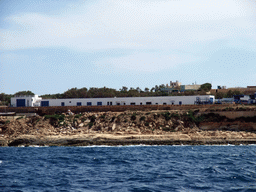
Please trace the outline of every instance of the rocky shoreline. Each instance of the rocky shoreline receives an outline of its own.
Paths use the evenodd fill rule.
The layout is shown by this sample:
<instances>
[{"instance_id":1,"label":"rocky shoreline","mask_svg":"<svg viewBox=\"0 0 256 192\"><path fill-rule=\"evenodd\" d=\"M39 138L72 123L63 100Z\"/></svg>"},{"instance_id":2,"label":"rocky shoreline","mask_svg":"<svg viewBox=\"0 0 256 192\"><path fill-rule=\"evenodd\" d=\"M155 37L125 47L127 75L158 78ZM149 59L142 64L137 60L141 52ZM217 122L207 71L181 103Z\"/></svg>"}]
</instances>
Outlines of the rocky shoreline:
<instances>
[{"instance_id":1,"label":"rocky shoreline","mask_svg":"<svg viewBox=\"0 0 256 192\"><path fill-rule=\"evenodd\" d=\"M93 146L97 145L112 146L138 145L241 145L256 144L256 138L247 139L249 138L243 139L213 139L205 140L207 139L199 140L184 140L160 139L156 138L146 139L136 139L136 137L133 139L123 139L125 138L119 139L93 139L81 138L77 139L63 138L56 139L42 138L38 138L35 140L32 136L31 138L27 137L28 138L19 138L15 139L8 143L6 140L0 140L1 145L10 147L15 146L26 146L24 147L31 146Z\"/></svg>"},{"instance_id":2,"label":"rocky shoreline","mask_svg":"<svg viewBox=\"0 0 256 192\"><path fill-rule=\"evenodd\" d=\"M145 111L105 112L88 112L77 114L73 114L70 110L66 113L51 115L27 117L23 116L10 118L4 117L0 117L0 146L28 146L32 145L47 146L76 146L107 145L114 146L121 145L223 145L232 144L236 145L243 144L256 144L256 116L231 119L211 112L202 114L200 110L192 110ZM255 108L249 110L255 110Z\"/></svg>"}]
</instances>

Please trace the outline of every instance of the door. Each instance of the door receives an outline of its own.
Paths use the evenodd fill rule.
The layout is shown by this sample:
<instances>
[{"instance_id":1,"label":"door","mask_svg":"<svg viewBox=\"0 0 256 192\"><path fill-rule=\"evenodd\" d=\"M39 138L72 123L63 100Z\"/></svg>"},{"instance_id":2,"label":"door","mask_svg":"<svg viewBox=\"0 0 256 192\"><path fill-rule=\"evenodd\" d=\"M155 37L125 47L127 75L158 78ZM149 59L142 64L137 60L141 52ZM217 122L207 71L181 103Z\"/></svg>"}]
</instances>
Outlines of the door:
<instances>
[{"instance_id":1,"label":"door","mask_svg":"<svg viewBox=\"0 0 256 192\"><path fill-rule=\"evenodd\" d=\"M25 107L25 99L17 99L16 102L16 106L19 107Z\"/></svg>"}]
</instances>

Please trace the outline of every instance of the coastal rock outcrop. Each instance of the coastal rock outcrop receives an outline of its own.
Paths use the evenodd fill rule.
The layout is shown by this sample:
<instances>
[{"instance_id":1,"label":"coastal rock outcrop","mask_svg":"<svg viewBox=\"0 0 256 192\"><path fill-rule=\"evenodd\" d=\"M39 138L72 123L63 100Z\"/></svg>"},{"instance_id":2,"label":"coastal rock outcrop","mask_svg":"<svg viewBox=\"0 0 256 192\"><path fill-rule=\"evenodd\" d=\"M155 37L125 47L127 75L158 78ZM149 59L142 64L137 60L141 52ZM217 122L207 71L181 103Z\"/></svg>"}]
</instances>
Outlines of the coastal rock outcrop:
<instances>
[{"instance_id":1,"label":"coastal rock outcrop","mask_svg":"<svg viewBox=\"0 0 256 192\"><path fill-rule=\"evenodd\" d=\"M202 114L191 111L170 111L145 111L105 112L87 112L78 114L68 113L29 117L24 116L16 118L0 117L0 145L4 146L8 144L10 146L25 145L37 142L40 138L51 137L65 137L82 136L87 138L91 135L105 135L120 136L124 136L128 135L134 138L134 136L145 136L159 138L158 136L167 136L170 141L174 139L185 141L210 142L207 140L226 141L228 138L231 142L232 139L237 140L247 139L256 141L256 120L252 117L236 119L229 119L217 114L207 113ZM71 141L67 143L76 143L76 141ZM88 142L83 141L88 144Z\"/></svg>"}]
</instances>

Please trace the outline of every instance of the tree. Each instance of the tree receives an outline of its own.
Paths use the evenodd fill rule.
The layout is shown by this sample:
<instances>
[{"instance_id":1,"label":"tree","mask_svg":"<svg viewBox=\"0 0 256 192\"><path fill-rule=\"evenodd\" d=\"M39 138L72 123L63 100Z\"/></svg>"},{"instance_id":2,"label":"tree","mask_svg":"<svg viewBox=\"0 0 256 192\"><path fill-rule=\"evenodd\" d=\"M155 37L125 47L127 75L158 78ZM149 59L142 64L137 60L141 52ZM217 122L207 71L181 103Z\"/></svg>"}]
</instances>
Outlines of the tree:
<instances>
[{"instance_id":1,"label":"tree","mask_svg":"<svg viewBox=\"0 0 256 192\"><path fill-rule=\"evenodd\" d=\"M157 92L159 91L159 89L158 85L155 85L155 90L154 88L155 92Z\"/></svg>"},{"instance_id":2,"label":"tree","mask_svg":"<svg viewBox=\"0 0 256 192\"><path fill-rule=\"evenodd\" d=\"M124 86L123 86L121 90L120 88L120 92L127 92L128 88Z\"/></svg>"},{"instance_id":3,"label":"tree","mask_svg":"<svg viewBox=\"0 0 256 192\"><path fill-rule=\"evenodd\" d=\"M63 98L78 98L78 92L76 87L74 88L72 88L65 92L64 92L63 96L65 97Z\"/></svg>"},{"instance_id":4,"label":"tree","mask_svg":"<svg viewBox=\"0 0 256 192\"><path fill-rule=\"evenodd\" d=\"M139 92L143 91L138 87L136 88L137 92L141 93Z\"/></svg>"},{"instance_id":5,"label":"tree","mask_svg":"<svg viewBox=\"0 0 256 192\"><path fill-rule=\"evenodd\" d=\"M207 92L211 90L212 86L210 83L204 83L206 84L202 84L200 88L200 90Z\"/></svg>"},{"instance_id":6,"label":"tree","mask_svg":"<svg viewBox=\"0 0 256 192\"><path fill-rule=\"evenodd\" d=\"M229 90L224 96L226 98L231 98L235 95L242 95L244 94L239 91L237 90L231 91L233 90Z\"/></svg>"},{"instance_id":7,"label":"tree","mask_svg":"<svg viewBox=\"0 0 256 192\"><path fill-rule=\"evenodd\" d=\"M78 97L81 98L86 98L87 96L87 91L88 91L86 87L82 88L77 90L78 94Z\"/></svg>"},{"instance_id":8,"label":"tree","mask_svg":"<svg viewBox=\"0 0 256 192\"><path fill-rule=\"evenodd\" d=\"M155 89L153 86L150 91L151 92L153 92Z\"/></svg>"},{"instance_id":9,"label":"tree","mask_svg":"<svg viewBox=\"0 0 256 192\"><path fill-rule=\"evenodd\" d=\"M29 95L33 95L31 96L36 95L34 93L28 90L29 91L20 91L14 94L14 95L18 96Z\"/></svg>"},{"instance_id":10,"label":"tree","mask_svg":"<svg viewBox=\"0 0 256 192\"><path fill-rule=\"evenodd\" d=\"M224 97L224 93L218 92L215 94L215 99L222 99Z\"/></svg>"},{"instance_id":11,"label":"tree","mask_svg":"<svg viewBox=\"0 0 256 192\"><path fill-rule=\"evenodd\" d=\"M11 96L12 97L14 96L10 94L1 93L0 96L0 105L9 105L11 100Z\"/></svg>"},{"instance_id":12,"label":"tree","mask_svg":"<svg viewBox=\"0 0 256 192\"><path fill-rule=\"evenodd\" d=\"M145 90L145 92L149 92L149 88L146 87Z\"/></svg>"}]
</instances>

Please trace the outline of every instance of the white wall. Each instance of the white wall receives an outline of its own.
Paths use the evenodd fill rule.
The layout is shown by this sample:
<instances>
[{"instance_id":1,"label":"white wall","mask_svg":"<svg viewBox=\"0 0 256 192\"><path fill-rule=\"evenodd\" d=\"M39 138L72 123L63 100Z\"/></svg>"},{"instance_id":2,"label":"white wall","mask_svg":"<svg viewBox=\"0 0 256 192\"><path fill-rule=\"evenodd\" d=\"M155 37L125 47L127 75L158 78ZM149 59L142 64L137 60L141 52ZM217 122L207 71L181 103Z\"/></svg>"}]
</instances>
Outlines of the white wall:
<instances>
[{"instance_id":1,"label":"white wall","mask_svg":"<svg viewBox=\"0 0 256 192\"><path fill-rule=\"evenodd\" d=\"M165 102L168 106L169 105L173 103L175 105L179 105L180 100L183 104L194 104L194 101L195 103L197 97L199 97L203 100L213 98L214 100L214 96L206 95L203 96L170 96L160 97L162 96L156 97L134 97L114 98L84 98L64 99L42 99L42 101L49 101L49 106L61 106L61 103L64 102L66 107L67 106L77 106L77 102L81 102L82 106L87 106L87 102L91 102L93 106L97 106L97 102L102 102L102 105L107 105L107 102L112 102L112 105L117 105L117 103L120 103L120 105L131 105L129 104L134 103L139 106L141 102L143 104L141 105L146 105L146 102L151 102L152 105L158 104L161 105Z\"/></svg>"},{"instance_id":2,"label":"white wall","mask_svg":"<svg viewBox=\"0 0 256 192\"><path fill-rule=\"evenodd\" d=\"M40 97L38 97L38 95L31 96L31 95L29 96L22 96L12 97L11 100L11 106L16 107L17 107L16 104L17 99L25 99L25 106L28 107L38 106L36 102L39 102L39 107L40 105L40 101L43 99Z\"/></svg>"}]
</instances>

